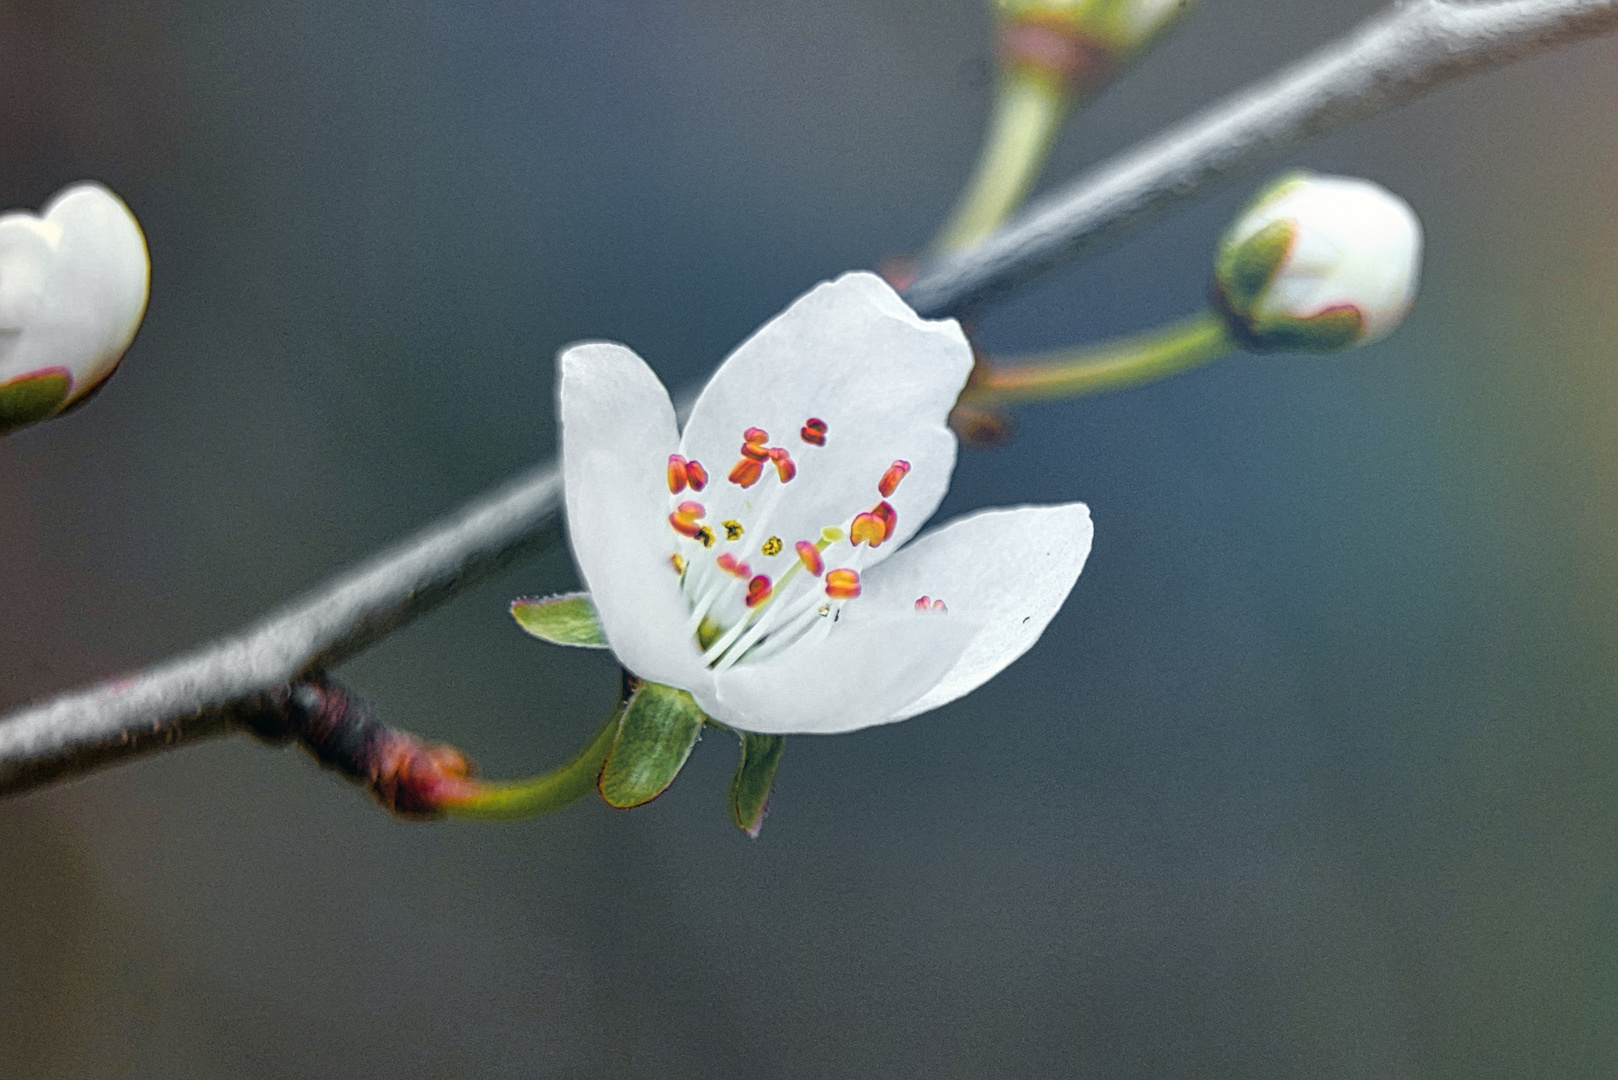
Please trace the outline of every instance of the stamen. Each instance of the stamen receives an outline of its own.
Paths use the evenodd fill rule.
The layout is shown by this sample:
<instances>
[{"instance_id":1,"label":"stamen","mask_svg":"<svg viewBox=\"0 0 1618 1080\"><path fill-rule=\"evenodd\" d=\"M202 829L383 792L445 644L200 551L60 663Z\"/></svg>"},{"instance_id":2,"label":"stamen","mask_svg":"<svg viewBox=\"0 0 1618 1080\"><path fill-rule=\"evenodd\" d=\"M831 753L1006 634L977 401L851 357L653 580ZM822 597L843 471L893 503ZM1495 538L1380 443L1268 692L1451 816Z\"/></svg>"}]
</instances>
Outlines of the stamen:
<instances>
[{"instance_id":1,"label":"stamen","mask_svg":"<svg viewBox=\"0 0 1618 1080\"><path fill-rule=\"evenodd\" d=\"M705 516L705 507L700 503L692 501L683 501L677 505L675 513L689 520L696 520Z\"/></svg>"},{"instance_id":2,"label":"stamen","mask_svg":"<svg viewBox=\"0 0 1618 1080\"><path fill-rule=\"evenodd\" d=\"M901 482L911 469L911 465L905 460L896 460L885 472L879 482L878 489L884 499L891 497Z\"/></svg>"},{"instance_id":3,"label":"stamen","mask_svg":"<svg viewBox=\"0 0 1618 1080\"><path fill-rule=\"evenodd\" d=\"M768 450L769 459L775 464L780 481L784 483L791 481L796 476L796 467L790 456L789 452L783 448L775 447Z\"/></svg>"},{"instance_id":4,"label":"stamen","mask_svg":"<svg viewBox=\"0 0 1618 1080\"><path fill-rule=\"evenodd\" d=\"M746 489L759 481L762 475L762 466L759 461L744 457L734 466L729 475L729 481Z\"/></svg>"},{"instance_id":5,"label":"stamen","mask_svg":"<svg viewBox=\"0 0 1618 1080\"><path fill-rule=\"evenodd\" d=\"M824 563L819 548L814 544L807 541L800 541L795 544L795 549L802 564L813 576L819 577L824 569Z\"/></svg>"},{"instance_id":6,"label":"stamen","mask_svg":"<svg viewBox=\"0 0 1618 1080\"><path fill-rule=\"evenodd\" d=\"M693 635L699 635L703 624L710 621L707 617L709 612L723 590L730 587L725 582L721 581L716 583L704 593L693 607L687 628L687 633ZM705 650L712 642L701 645Z\"/></svg>"},{"instance_id":7,"label":"stamen","mask_svg":"<svg viewBox=\"0 0 1618 1080\"><path fill-rule=\"evenodd\" d=\"M671 494L678 494L685 490L688 483L687 460L677 454L669 455L667 469L667 482Z\"/></svg>"},{"instance_id":8,"label":"stamen","mask_svg":"<svg viewBox=\"0 0 1618 1080\"><path fill-rule=\"evenodd\" d=\"M670 514L668 520L675 531L691 539L700 539L701 533L706 531L706 527L699 525L696 520L683 516L678 511Z\"/></svg>"},{"instance_id":9,"label":"stamen","mask_svg":"<svg viewBox=\"0 0 1618 1080\"><path fill-rule=\"evenodd\" d=\"M739 450L745 458L760 462L768 461L769 451L763 446L750 443L743 443Z\"/></svg>"},{"instance_id":10,"label":"stamen","mask_svg":"<svg viewBox=\"0 0 1618 1080\"><path fill-rule=\"evenodd\" d=\"M722 570L744 580L752 576L750 568L746 562L738 561L729 551L721 554L716 558L716 565Z\"/></svg>"},{"instance_id":11,"label":"stamen","mask_svg":"<svg viewBox=\"0 0 1618 1080\"><path fill-rule=\"evenodd\" d=\"M825 575L825 591L828 596L837 600L853 599L859 596L861 589L859 571L844 568L827 571Z\"/></svg>"},{"instance_id":12,"label":"stamen","mask_svg":"<svg viewBox=\"0 0 1618 1080\"><path fill-rule=\"evenodd\" d=\"M891 505L884 501L872 509L871 514L883 522L884 529L883 540L890 539L896 529L897 523L897 513Z\"/></svg>"},{"instance_id":13,"label":"stamen","mask_svg":"<svg viewBox=\"0 0 1618 1080\"><path fill-rule=\"evenodd\" d=\"M762 555L773 557L781 553L783 547L783 542L781 538L777 536L770 536L763 544L761 548Z\"/></svg>"},{"instance_id":14,"label":"stamen","mask_svg":"<svg viewBox=\"0 0 1618 1080\"><path fill-rule=\"evenodd\" d=\"M684 576L687 565L686 561L679 553L675 553L670 556L670 561L677 574Z\"/></svg>"},{"instance_id":15,"label":"stamen","mask_svg":"<svg viewBox=\"0 0 1618 1080\"><path fill-rule=\"evenodd\" d=\"M715 672L723 672L751 653L755 659L761 659L791 645L813 620L815 605L821 602L818 593L812 590L790 603L780 599L784 594L786 582L796 570L796 565L775 585L776 599L771 606L765 607L748 630L729 646L724 654L713 665Z\"/></svg>"},{"instance_id":16,"label":"stamen","mask_svg":"<svg viewBox=\"0 0 1618 1080\"><path fill-rule=\"evenodd\" d=\"M714 535L711 529L706 526L702 526L697 531L693 538L699 541L706 548L711 547L714 542Z\"/></svg>"},{"instance_id":17,"label":"stamen","mask_svg":"<svg viewBox=\"0 0 1618 1080\"><path fill-rule=\"evenodd\" d=\"M743 527L739 521L733 520L726 520L720 523L725 528L727 536L727 540L732 541L740 539L743 535Z\"/></svg>"},{"instance_id":18,"label":"stamen","mask_svg":"<svg viewBox=\"0 0 1618 1080\"><path fill-rule=\"evenodd\" d=\"M939 613L947 613L947 608L944 601L940 599L933 601L932 610Z\"/></svg>"},{"instance_id":19,"label":"stamen","mask_svg":"<svg viewBox=\"0 0 1618 1080\"><path fill-rule=\"evenodd\" d=\"M752 578L748 584L747 595L745 603L748 608L752 608L769 599L773 590L770 578L764 575L759 575Z\"/></svg>"},{"instance_id":20,"label":"stamen","mask_svg":"<svg viewBox=\"0 0 1618 1080\"><path fill-rule=\"evenodd\" d=\"M708 475L704 467L697 461L693 459L685 462L685 474L691 490L699 492L703 490L708 480Z\"/></svg>"},{"instance_id":21,"label":"stamen","mask_svg":"<svg viewBox=\"0 0 1618 1080\"><path fill-rule=\"evenodd\" d=\"M850 528L850 542L856 546L862 543L866 543L873 547L880 545L886 537L887 533L885 523L873 513L862 512L855 517Z\"/></svg>"},{"instance_id":22,"label":"stamen","mask_svg":"<svg viewBox=\"0 0 1618 1080\"><path fill-rule=\"evenodd\" d=\"M924 594L915 601L914 607L916 611L925 611L930 609L930 597Z\"/></svg>"},{"instance_id":23,"label":"stamen","mask_svg":"<svg viewBox=\"0 0 1618 1080\"><path fill-rule=\"evenodd\" d=\"M812 445L825 446L828 427L825 421L818 418L809 418L800 431L800 436L803 441Z\"/></svg>"},{"instance_id":24,"label":"stamen","mask_svg":"<svg viewBox=\"0 0 1618 1080\"><path fill-rule=\"evenodd\" d=\"M823 546L840 541L845 538L845 533L841 528L835 527L827 527L822 529L821 538L821 543Z\"/></svg>"},{"instance_id":25,"label":"stamen","mask_svg":"<svg viewBox=\"0 0 1618 1080\"><path fill-rule=\"evenodd\" d=\"M768 441L768 435L766 431L757 427L750 427L744 431L743 439L746 444L762 445Z\"/></svg>"}]
</instances>

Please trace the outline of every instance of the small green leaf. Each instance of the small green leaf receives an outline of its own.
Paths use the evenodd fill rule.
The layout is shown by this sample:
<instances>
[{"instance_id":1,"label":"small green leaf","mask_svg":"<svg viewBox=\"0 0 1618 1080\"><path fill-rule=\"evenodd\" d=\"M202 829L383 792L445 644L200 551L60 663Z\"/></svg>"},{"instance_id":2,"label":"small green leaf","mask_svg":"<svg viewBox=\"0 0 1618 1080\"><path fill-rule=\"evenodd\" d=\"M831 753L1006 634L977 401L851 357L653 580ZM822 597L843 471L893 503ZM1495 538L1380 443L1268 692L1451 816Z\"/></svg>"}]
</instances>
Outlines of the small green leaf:
<instances>
[{"instance_id":1,"label":"small green leaf","mask_svg":"<svg viewBox=\"0 0 1618 1080\"><path fill-rule=\"evenodd\" d=\"M762 827L775 774L784 749L785 737L737 731L741 741L740 759L729 789L729 809L734 822L750 837L757 838Z\"/></svg>"},{"instance_id":2,"label":"small green leaf","mask_svg":"<svg viewBox=\"0 0 1618 1080\"><path fill-rule=\"evenodd\" d=\"M624 810L652 801L666 790L685 764L707 718L687 692L655 683L642 683L627 704L612 749L603 766L596 785L607 804Z\"/></svg>"},{"instance_id":3,"label":"small green leaf","mask_svg":"<svg viewBox=\"0 0 1618 1080\"><path fill-rule=\"evenodd\" d=\"M587 593L580 592L543 598L519 598L511 603L511 613L519 625L532 636L559 645L589 648L606 648L607 644L591 599Z\"/></svg>"},{"instance_id":4,"label":"small green leaf","mask_svg":"<svg viewBox=\"0 0 1618 1080\"><path fill-rule=\"evenodd\" d=\"M59 410L70 389L72 381L64 369L55 368L22 376L0 385L0 435L47 418Z\"/></svg>"}]
</instances>

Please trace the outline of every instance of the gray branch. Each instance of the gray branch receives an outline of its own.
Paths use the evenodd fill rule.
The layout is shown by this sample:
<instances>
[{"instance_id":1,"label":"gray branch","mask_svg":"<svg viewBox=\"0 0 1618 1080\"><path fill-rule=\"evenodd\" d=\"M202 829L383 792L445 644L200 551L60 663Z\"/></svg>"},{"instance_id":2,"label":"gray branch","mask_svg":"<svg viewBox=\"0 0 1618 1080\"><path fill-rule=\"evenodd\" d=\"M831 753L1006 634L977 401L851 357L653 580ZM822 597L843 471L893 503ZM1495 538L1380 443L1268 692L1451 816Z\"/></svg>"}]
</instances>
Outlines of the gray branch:
<instances>
[{"instance_id":1,"label":"gray branch","mask_svg":"<svg viewBox=\"0 0 1618 1080\"><path fill-rule=\"evenodd\" d=\"M1273 77L1215 105L1035 203L980 246L925 267L906 295L913 307L927 316L960 312L1096 246L1194 194L1224 174L1259 163L1300 142L1393 107L1449 81L1618 28L1618 0L1503 0L1494 3L1462 4L1438 0L1410 0L1386 10L1347 35Z\"/></svg>"},{"instance_id":2,"label":"gray branch","mask_svg":"<svg viewBox=\"0 0 1618 1080\"><path fill-rule=\"evenodd\" d=\"M920 312L933 316L959 312L1112 237L1193 194L1212 180L1356 118L1377 113L1452 78L1502 65L1544 49L1618 28L1618 0L1512 0L1470 5L1417 0L1385 12L1349 35L1261 85L1242 92L1041 201L977 248L925 267L906 297ZM560 537L560 479L554 466L541 466L362 565L321 585L255 626L157 666L18 711L0 721L0 793L20 791L62 776L249 722L284 701L289 683L341 661L510 563L548 547Z\"/></svg>"}]
</instances>

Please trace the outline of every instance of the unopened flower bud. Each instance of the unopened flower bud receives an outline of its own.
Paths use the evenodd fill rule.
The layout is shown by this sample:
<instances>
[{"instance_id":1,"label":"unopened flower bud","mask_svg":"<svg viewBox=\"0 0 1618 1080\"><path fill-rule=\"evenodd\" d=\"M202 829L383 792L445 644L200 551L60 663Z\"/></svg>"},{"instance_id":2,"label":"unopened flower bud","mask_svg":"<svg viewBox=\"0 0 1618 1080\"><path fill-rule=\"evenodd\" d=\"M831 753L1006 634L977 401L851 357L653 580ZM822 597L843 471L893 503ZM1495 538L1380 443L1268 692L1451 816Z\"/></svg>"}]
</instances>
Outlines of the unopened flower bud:
<instances>
[{"instance_id":1,"label":"unopened flower bud","mask_svg":"<svg viewBox=\"0 0 1618 1080\"><path fill-rule=\"evenodd\" d=\"M0 216L0 434L55 414L83 400L113 372L140 325L148 297L149 263L144 237L130 210L117 196L96 183L80 183L59 192L39 215L19 211Z\"/></svg>"},{"instance_id":2,"label":"unopened flower bud","mask_svg":"<svg viewBox=\"0 0 1618 1080\"><path fill-rule=\"evenodd\" d=\"M1003 59L1007 64L1036 67L1079 82L1100 82L1118 66L1151 44L1157 36L1191 9L1195 0L994 0L1001 23Z\"/></svg>"},{"instance_id":3,"label":"unopened flower bud","mask_svg":"<svg viewBox=\"0 0 1618 1080\"><path fill-rule=\"evenodd\" d=\"M1376 340L1391 332L1404 318L1416 295L1422 251L1422 232L1419 220L1406 201L1370 181L1297 172L1289 174L1264 189L1241 214L1221 241L1215 260L1212 300L1243 347L1256 351L1301 351L1328 352Z\"/></svg>"}]
</instances>

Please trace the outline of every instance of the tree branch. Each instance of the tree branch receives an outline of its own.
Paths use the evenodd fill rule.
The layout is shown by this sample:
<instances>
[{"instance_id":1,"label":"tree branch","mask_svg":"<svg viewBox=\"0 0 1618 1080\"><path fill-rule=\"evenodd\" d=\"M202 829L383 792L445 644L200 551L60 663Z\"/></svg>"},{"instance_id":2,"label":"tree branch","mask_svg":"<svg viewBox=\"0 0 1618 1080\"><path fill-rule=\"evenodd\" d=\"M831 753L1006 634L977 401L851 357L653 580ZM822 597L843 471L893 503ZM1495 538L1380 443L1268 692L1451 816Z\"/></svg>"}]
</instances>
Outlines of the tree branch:
<instances>
[{"instance_id":1,"label":"tree branch","mask_svg":"<svg viewBox=\"0 0 1618 1080\"><path fill-rule=\"evenodd\" d=\"M1347 35L1266 81L1232 96L1033 204L979 247L926 265L905 296L920 313L933 316L960 312L1092 248L1194 194L1227 172L1254 165L1297 143L1400 104L1446 82L1503 65L1550 48L1618 29L1618 0L1510 0L1463 4L1439 0L1412 0L1386 10Z\"/></svg>"},{"instance_id":2,"label":"tree branch","mask_svg":"<svg viewBox=\"0 0 1618 1080\"><path fill-rule=\"evenodd\" d=\"M1501 65L1544 49L1618 28L1618 0L1506 0L1474 5L1420 0L1390 10L1271 80L1232 97L1043 200L980 246L923 268L906 297L921 313L936 316L960 311L1090 248L1197 192L1211 180L1341 124L1382 111L1445 81ZM250 628L165 663L18 711L0 721L0 793L16 792L100 765L232 728L273 726L296 682L353 654L516 560L544 549L559 539L561 482L555 466L544 465L314 590Z\"/></svg>"}]
</instances>

